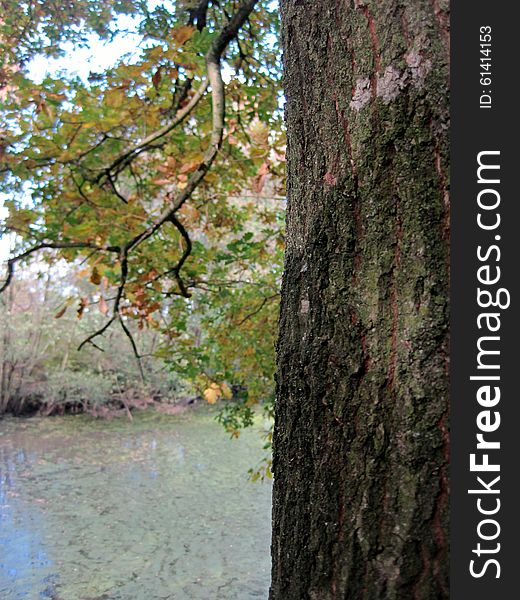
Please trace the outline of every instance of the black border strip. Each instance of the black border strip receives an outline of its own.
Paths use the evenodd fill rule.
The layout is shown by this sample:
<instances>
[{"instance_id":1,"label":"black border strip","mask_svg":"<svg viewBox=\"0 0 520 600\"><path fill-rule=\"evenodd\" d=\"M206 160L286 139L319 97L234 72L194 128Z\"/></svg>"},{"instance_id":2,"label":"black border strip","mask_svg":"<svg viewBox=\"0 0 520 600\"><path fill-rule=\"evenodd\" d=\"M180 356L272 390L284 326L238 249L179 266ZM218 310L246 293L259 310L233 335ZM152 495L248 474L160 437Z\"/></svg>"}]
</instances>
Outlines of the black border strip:
<instances>
[{"instance_id":1,"label":"black border strip","mask_svg":"<svg viewBox=\"0 0 520 600\"><path fill-rule=\"evenodd\" d=\"M451 4L452 156L451 168L452 234L451 293L452 297L451 348L452 397L451 516L451 597L456 600L507 600L520 597L519 585L516 581L520 568L517 564L520 514L520 395L518 390L520 377L520 354L518 350L520 255L517 245L520 241L520 156L518 78L519 3L513 2L459 1ZM488 463L501 471L470 470L470 454L475 454L475 464ZM478 182L478 155L482 162L500 169L482 168ZM500 224L490 230L478 226L478 213L483 225L492 227L500 216ZM478 433L489 446L477 449ZM491 299L502 306L483 307ZM478 364L478 340L483 353ZM500 399L497 403L495 386L500 388ZM491 448L493 442L500 442L500 449ZM497 208L478 208L479 193L481 205ZM491 28L489 41L485 27ZM481 315L492 313L499 316L487 317ZM478 306L478 287L482 290ZM488 378L470 380L472 376ZM510 307L505 307L510 294Z\"/></svg>"}]
</instances>

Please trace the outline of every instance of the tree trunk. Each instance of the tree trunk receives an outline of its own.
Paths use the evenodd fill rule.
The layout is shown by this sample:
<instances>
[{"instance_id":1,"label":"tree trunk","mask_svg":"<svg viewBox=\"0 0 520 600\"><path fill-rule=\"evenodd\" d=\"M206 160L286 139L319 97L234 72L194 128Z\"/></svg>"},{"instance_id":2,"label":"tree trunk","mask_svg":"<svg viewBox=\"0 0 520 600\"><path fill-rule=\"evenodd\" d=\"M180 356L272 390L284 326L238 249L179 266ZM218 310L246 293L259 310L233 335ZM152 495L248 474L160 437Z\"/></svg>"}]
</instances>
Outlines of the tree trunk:
<instances>
[{"instance_id":1,"label":"tree trunk","mask_svg":"<svg viewBox=\"0 0 520 600\"><path fill-rule=\"evenodd\" d=\"M273 573L270 600L323 600L342 599L426 600L448 598L449 440L449 101L449 4L442 0L316 1L282 0L282 17L288 145L288 189L287 244L278 350L277 399L274 442Z\"/></svg>"}]
</instances>

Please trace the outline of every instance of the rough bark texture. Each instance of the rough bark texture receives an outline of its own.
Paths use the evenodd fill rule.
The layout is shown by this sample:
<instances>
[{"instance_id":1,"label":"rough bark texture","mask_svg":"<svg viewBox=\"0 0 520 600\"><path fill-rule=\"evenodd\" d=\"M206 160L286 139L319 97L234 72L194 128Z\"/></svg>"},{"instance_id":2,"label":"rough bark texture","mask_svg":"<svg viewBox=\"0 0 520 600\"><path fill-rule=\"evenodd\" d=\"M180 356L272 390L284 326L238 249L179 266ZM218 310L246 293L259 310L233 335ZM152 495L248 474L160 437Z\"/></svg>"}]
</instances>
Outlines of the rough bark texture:
<instances>
[{"instance_id":1,"label":"rough bark texture","mask_svg":"<svg viewBox=\"0 0 520 600\"><path fill-rule=\"evenodd\" d=\"M448 4L442 0L317 1L282 0L282 11L288 148L288 192L287 247L278 351L278 393L274 444L273 573L270 600L323 600L342 599L429 600L449 597L448 567L449 351L449 199Z\"/></svg>"}]
</instances>

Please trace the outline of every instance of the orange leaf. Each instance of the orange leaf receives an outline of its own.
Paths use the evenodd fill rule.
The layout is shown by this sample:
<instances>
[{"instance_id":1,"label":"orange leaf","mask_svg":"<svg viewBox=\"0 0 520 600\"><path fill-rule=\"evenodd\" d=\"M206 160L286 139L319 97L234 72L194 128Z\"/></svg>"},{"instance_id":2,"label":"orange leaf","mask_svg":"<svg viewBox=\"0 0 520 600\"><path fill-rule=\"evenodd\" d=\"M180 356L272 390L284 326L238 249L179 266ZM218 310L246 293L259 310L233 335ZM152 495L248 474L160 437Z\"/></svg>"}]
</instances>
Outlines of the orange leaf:
<instances>
[{"instance_id":1,"label":"orange leaf","mask_svg":"<svg viewBox=\"0 0 520 600\"><path fill-rule=\"evenodd\" d=\"M207 388L204 392L203 394L206 401L210 404L215 404L219 398L219 394L217 390L212 388Z\"/></svg>"}]
</instances>

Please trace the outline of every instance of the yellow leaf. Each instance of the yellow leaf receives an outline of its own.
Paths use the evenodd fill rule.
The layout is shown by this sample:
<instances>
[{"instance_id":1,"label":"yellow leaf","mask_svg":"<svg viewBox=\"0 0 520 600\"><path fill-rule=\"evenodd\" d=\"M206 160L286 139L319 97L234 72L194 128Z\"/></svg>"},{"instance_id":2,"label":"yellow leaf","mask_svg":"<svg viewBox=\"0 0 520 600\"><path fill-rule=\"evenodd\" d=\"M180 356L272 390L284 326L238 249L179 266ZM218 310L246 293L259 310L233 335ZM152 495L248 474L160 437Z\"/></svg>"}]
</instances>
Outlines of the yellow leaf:
<instances>
[{"instance_id":1,"label":"yellow leaf","mask_svg":"<svg viewBox=\"0 0 520 600\"><path fill-rule=\"evenodd\" d=\"M222 396L227 400L231 400L232 398L232 392L228 385L226 383L222 383L220 387L222 392Z\"/></svg>"},{"instance_id":2,"label":"yellow leaf","mask_svg":"<svg viewBox=\"0 0 520 600\"><path fill-rule=\"evenodd\" d=\"M219 395L217 391L211 387L205 390L203 394L206 401L210 404L214 404L218 401Z\"/></svg>"}]
</instances>

